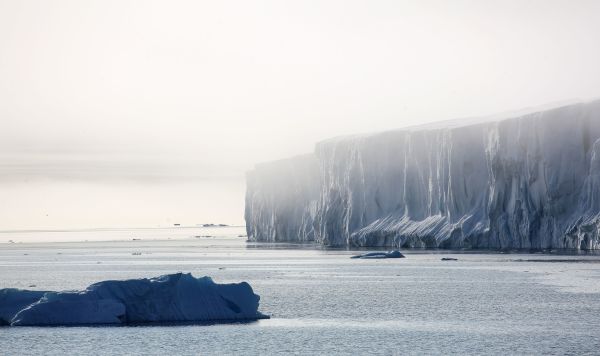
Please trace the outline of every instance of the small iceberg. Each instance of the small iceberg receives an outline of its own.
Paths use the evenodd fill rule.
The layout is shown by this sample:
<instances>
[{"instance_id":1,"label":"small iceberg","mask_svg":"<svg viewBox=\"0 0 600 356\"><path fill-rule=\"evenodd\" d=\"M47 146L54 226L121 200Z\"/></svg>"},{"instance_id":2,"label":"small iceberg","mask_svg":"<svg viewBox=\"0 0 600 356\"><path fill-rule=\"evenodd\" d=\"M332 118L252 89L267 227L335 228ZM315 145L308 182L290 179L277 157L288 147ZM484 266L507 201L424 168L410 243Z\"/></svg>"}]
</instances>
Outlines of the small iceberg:
<instances>
[{"instance_id":1,"label":"small iceberg","mask_svg":"<svg viewBox=\"0 0 600 356\"><path fill-rule=\"evenodd\" d=\"M351 258L356 259L358 258L363 259L375 259L396 258L404 258L406 257L397 250L392 250L394 251L382 252L375 252L367 253L359 255L351 256Z\"/></svg>"},{"instance_id":2,"label":"small iceberg","mask_svg":"<svg viewBox=\"0 0 600 356\"><path fill-rule=\"evenodd\" d=\"M209 277L196 278L189 274L178 273L152 278L137 279L118 281L105 281L93 284L81 291L50 292L13 289L0 289L0 325L21 326L59 326L82 325L123 325L147 323L207 323L249 321L270 318L258 311L260 297L254 293L250 285L245 282L230 284L217 284Z\"/></svg>"}]
</instances>

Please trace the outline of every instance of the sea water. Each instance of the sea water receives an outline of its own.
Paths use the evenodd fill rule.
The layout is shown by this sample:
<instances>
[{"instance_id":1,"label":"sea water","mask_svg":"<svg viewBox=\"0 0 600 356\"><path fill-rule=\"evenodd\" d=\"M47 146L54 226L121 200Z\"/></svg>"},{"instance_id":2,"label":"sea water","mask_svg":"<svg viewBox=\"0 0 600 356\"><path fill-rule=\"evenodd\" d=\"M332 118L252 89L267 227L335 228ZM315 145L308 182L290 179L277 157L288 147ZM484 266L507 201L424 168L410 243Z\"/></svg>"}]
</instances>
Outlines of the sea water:
<instances>
[{"instance_id":1,"label":"sea water","mask_svg":"<svg viewBox=\"0 0 600 356\"><path fill-rule=\"evenodd\" d=\"M80 289L100 280L148 277L181 271L210 276L220 283L247 281L261 297L260 310L272 319L240 324L113 327L0 327L0 354L5 355L155 355L362 354L401 355L408 354L599 354L600 343L600 257L592 255L512 254L448 251L404 251L405 259L365 260L349 259L356 251L328 250L309 245L263 244L247 243L241 228L173 228L169 229L131 229L58 232L0 232L0 288L11 287L46 290ZM441 257L454 257L459 261L441 261ZM58 242L40 242L49 237Z\"/></svg>"}]
</instances>

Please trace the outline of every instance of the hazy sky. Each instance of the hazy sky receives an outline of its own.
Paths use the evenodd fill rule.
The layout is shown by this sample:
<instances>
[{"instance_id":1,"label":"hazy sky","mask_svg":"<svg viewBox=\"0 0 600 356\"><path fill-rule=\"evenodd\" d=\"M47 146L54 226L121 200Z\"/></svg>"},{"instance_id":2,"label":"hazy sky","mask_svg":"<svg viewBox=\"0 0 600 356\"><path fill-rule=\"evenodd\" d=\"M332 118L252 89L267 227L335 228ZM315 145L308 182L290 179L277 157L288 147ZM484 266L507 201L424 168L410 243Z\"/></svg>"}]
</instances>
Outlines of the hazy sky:
<instances>
[{"instance_id":1,"label":"hazy sky","mask_svg":"<svg viewBox=\"0 0 600 356\"><path fill-rule=\"evenodd\" d=\"M90 1L0 0L0 229L63 226L154 225L179 220L191 223L217 219L228 223L243 223L243 173L256 163L310 151L316 141L341 134L380 130L457 117L489 114L566 99L600 97L600 1L347 1Z\"/></svg>"}]
</instances>

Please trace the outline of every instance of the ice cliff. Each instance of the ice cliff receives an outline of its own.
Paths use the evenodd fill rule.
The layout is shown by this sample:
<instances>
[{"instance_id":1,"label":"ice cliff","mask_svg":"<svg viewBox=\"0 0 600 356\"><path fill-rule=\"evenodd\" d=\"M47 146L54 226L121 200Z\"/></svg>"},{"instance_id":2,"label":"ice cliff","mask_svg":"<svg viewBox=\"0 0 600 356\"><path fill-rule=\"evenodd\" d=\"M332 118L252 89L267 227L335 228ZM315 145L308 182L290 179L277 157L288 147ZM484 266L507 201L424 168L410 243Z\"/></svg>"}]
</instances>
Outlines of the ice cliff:
<instances>
[{"instance_id":1,"label":"ice cliff","mask_svg":"<svg viewBox=\"0 0 600 356\"><path fill-rule=\"evenodd\" d=\"M248 238L254 241L313 241L330 246L363 246L522 249L544 249L555 248L600 249L600 100L545 109L481 119L459 120L374 134L336 138L318 143L313 154L258 165L247 174L246 219Z\"/></svg>"},{"instance_id":2,"label":"ice cliff","mask_svg":"<svg viewBox=\"0 0 600 356\"><path fill-rule=\"evenodd\" d=\"M121 324L191 322L212 322L235 321L263 319L268 317L258 312L259 296L254 294L250 285L244 282L237 284L216 284L208 277L196 278L189 274L178 273L149 279L141 279L118 281L105 281L94 284L82 291L50 292L42 292L14 289L0 289L0 325L25 326Z\"/></svg>"}]
</instances>

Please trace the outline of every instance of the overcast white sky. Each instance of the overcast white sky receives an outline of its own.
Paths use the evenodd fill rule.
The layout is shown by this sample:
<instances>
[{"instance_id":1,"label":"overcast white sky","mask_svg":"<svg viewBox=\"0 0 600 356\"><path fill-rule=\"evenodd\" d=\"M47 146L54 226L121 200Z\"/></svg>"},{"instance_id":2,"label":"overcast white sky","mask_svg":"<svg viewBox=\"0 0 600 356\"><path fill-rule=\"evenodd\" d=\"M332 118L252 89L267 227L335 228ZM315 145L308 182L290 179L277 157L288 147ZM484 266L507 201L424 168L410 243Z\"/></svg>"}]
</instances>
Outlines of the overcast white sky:
<instances>
[{"instance_id":1,"label":"overcast white sky","mask_svg":"<svg viewBox=\"0 0 600 356\"><path fill-rule=\"evenodd\" d=\"M315 141L343 134L381 130L458 117L484 115L567 99L600 97L600 1L506 1L247 1L88 1L0 0L0 229L56 226L145 225L180 219L191 222L212 219L233 223L243 223L243 173L256 163L311 151ZM215 177L227 177L233 186L212 197ZM108 200L122 207L118 212L104 204ZM139 187L163 192L154 197ZM74 189L79 184L93 184L96 188ZM186 192L180 190L185 183L195 186ZM201 196L208 197L200 204L194 204ZM221 196L220 209L213 207ZM169 205L168 214L160 208Z\"/></svg>"}]
</instances>

